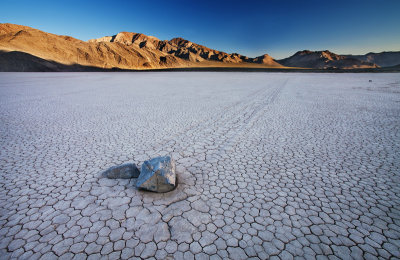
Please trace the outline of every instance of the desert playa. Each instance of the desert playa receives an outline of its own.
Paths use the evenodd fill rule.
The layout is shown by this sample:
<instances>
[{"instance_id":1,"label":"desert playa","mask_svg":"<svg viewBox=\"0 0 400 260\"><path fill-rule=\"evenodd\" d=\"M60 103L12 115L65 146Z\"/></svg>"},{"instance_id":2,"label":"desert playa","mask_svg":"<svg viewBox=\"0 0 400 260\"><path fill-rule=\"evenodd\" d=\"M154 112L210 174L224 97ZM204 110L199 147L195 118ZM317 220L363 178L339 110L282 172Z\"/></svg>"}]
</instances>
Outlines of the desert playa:
<instances>
[{"instance_id":1,"label":"desert playa","mask_svg":"<svg viewBox=\"0 0 400 260\"><path fill-rule=\"evenodd\" d=\"M1 138L0 169L1 250L6 258L108 258L112 259L145 258L205 259L290 258L297 256L304 258L334 257L341 258L389 258L398 256L399 214L399 173L400 79L399 74L348 74L171 72L145 73L2 73L0 86ZM131 162L141 165L146 159L162 155L170 155L176 160L179 185L170 193L153 193L138 191L135 187L136 179L114 180L99 178L99 173L111 166Z\"/></svg>"}]
</instances>

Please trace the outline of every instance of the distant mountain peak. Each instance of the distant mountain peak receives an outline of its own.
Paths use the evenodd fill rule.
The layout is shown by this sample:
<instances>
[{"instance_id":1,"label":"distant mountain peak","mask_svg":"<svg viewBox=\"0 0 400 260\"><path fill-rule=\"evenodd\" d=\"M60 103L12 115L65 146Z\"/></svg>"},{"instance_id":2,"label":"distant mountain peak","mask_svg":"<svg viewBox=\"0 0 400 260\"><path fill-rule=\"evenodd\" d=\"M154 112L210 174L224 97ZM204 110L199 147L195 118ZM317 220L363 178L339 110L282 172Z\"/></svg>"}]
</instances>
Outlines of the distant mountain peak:
<instances>
[{"instance_id":1,"label":"distant mountain peak","mask_svg":"<svg viewBox=\"0 0 400 260\"><path fill-rule=\"evenodd\" d=\"M386 51L378 53L372 52L370 52L364 55L345 55L346 57L361 60L367 62L374 63L382 67L391 67L400 65L400 51Z\"/></svg>"},{"instance_id":2,"label":"distant mountain peak","mask_svg":"<svg viewBox=\"0 0 400 260\"><path fill-rule=\"evenodd\" d=\"M189 41L181 37L175 37L171 39L170 42L189 42Z\"/></svg>"},{"instance_id":3,"label":"distant mountain peak","mask_svg":"<svg viewBox=\"0 0 400 260\"><path fill-rule=\"evenodd\" d=\"M336 54L328 50L316 51L305 50L297 52L293 55L287 58L277 61L281 64L290 67L314 68L323 69L328 69L332 68L341 69L366 68L375 68L379 67L376 64L359 60L341 55Z\"/></svg>"}]
</instances>

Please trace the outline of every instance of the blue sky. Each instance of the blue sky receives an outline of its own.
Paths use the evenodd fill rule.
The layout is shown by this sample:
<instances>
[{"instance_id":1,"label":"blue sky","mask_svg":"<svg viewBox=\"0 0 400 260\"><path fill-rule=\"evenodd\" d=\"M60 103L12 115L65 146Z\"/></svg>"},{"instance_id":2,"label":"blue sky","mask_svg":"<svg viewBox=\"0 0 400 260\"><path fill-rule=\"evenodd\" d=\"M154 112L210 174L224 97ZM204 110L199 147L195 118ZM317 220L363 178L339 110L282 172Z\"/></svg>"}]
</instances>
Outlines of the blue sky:
<instances>
[{"instance_id":1,"label":"blue sky","mask_svg":"<svg viewBox=\"0 0 400 260\"><path fill-rule=\"evenodd\" d=\"M121 1L117 0L101 1L54 0L50 1L37 1L1 0L0 23L6 22L25 25L53 33L67 35L84 40L115 34L121 31L139 32L157 37L161 40L181 37L211 48L228 52L235 52L253 57L267 53L276 58L284 58L302 49L319 50L327 49L340 54L364 54L371 51L400 50L400 0L331 0L313 0L305 1L275 0L265 1L247 0L181 1L177 0L151 1Z\"/></svg>"}]
</instances>

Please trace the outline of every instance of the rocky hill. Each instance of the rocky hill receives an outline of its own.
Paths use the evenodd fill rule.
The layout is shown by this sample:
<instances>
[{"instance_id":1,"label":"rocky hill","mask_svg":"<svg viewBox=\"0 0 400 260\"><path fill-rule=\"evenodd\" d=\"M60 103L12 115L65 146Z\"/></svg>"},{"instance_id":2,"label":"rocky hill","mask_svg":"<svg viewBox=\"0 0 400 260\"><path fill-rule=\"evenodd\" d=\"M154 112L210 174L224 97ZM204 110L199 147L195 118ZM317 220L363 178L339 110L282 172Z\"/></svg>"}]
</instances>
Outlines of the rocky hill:
<instances>
[{"instance_id":1,"label":"rocky hill","mask_svg":"<svg viewBox=\"0 0 400 260\"><path fill-rule=\"evenodd\" d=\"M354 58L336 54L331 52L327 50L323 51L314 51L304 50L296 53L290 57L276 61L284 66L293 67L311 68L320 69L344 69L367 68L375 68L380 67L375 64Z\"/></svg>"},{"instance_id":2,"label":"rocky hill","mask_svg":"<svg viewBox=\"0 0 400 260\"><path fill-rule=\"evenodd\" d=\"M220 51L214 50L209 48L189 41L182 38L174 38L168 41L166 40L159 40L158 38L138 33L122 32L112 36L108 36L97 39L89 40L89 43L98 43L102 42L113 43L120 43L137 48L152 51L160 51L166 55L171 55L190 62L199 63L206 61L215 61L227 64L240 64L249 65L245 63L250 63L266 65L268 67L283 67L275 61L267 54L255 58L251 58L235 53L230 54Z\"/></svg>"},{"instance_id":3,"label":"rocky hill","mask_svg":"<svg viewBox=\"0 0 400 260\"><path fill-rule=\"evenodd\" d=\"M139 69L171 67L176 66L189 66L188 62L171 55L166 55L160 51L156 50L143 49L117 42L86 42L67 36L62 36L48 33L35 29L29 27L9 24L0 24L0 50L7 51L22 52L44 60L58 63L64 65L73 66L77 65L101 68ZM1 70L8 70L2 66ZM19 68L12 67L14 70ZM2 64L6 64L3 60ZM27 56L24 56L26 61Z\"/></svg>"},{"instance_id":4,"label":"rocky hill","mask_svg":"<svg viewBox=\"0 0 400 260\"><path fill-rule=\"evenodd\" d=\"M123 32L113 36L108 36L86 42L67 36L57 35L45 32L25 26L10 24L0 24L0 71L54 71L83 70L96 68L101 69L152 69L186 67L283 67L267 55L255 58L250 58L237 54L230 54L205 47L180 38L175 38L169 41L163 41L151 36L147 36L139 33Z\"/></svg>"}]
</instances>

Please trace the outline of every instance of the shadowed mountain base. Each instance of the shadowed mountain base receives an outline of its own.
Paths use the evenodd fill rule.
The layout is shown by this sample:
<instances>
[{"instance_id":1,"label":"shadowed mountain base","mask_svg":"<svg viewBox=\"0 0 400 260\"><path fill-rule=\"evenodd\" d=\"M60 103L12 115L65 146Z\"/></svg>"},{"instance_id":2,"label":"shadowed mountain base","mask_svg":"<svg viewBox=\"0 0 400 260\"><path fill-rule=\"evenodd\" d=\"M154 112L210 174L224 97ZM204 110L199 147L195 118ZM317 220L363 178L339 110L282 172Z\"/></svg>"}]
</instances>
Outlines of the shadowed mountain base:
<instances>
[{"instance_id":1,"label":"shadowed mountain base","mask_svg":"<svg viewBox=\"0 0 400 260\"><path fill-rule=\"evenodd\" d=\"M123 71L117 68L109 69L104 69L92 66L85 66L77 64L67 65L56 62L43 59L27 53L15 51L8 52L0 51L0 71L3 72L64 72L105 71Z\"/></svg>"},{"instance_id":2,"label":"shadowed mountain base","mask_svg":"<svg viewBox=\"0 0 400 260\"><path fill-rule=\"evenodd\" d=\"M0 72L114 72L142 72L165 71L175 72L184 71L192 71L227 72L305 72L303 73L312 72L353 72L400 72L400 66L396 66L385 68L346 69L311 69L289 68L273 68L247 67L207 67L173 68L158 69L138 70L132 70L116 68L106 69L93 66L86 66L78 64L67 65L43 59L27 53L15 51L8 52L0 51Z\"/></svg>"}]
</instances>

